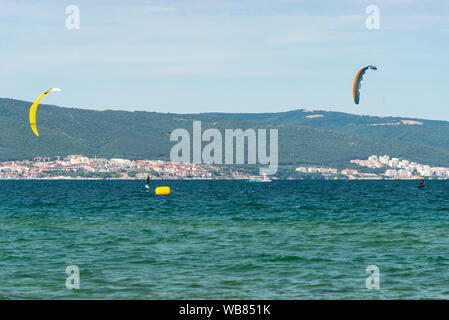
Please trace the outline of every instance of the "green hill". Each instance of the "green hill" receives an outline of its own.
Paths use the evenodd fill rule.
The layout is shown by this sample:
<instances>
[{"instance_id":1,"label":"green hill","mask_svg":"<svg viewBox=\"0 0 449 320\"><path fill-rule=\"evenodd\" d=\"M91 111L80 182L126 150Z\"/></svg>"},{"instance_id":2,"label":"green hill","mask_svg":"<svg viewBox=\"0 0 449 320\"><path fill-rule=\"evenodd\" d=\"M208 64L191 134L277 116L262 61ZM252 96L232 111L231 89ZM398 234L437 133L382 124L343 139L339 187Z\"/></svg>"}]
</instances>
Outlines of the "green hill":
<instances>
[{"instance_id":1,"label":"green hill","mask_svg":"<svg viewBox=\"0 0 449 320\"><path fill-rule=\"evenodd\" d=\"M331 112L314 112L313 114L324 114L323 118L306 118L311 114L299 110L283 113L261 114L198 114L194 115L147 112L101 111L67 108L41 104L38 111L38 129L41 135L37 138L29 128L28 113L31 102L0 98L0 160L29 159L38 156L65 156L69 154L81 154L91 157L116 157L132 159L169 159L170 148L176 143L169 141L170 133L177 128L182 128L192 131L192 120L201 120L203 130L213 127L224 133L224 129L248 128L261 129L279 128L279 165L292 166L301 164L330 166L340 168L347 167L352 158L365 158L372 154L386 154L432 165L449 166L449 122L422 120L423 126L370 126L374 123L383 123L404 120L403 118L383 118L367 117Z\"/></svg>"},{"instance_id":2,"label":"green hill","mask_svg":"<svg viewBox=\"0 0 449 320\"><path fill-rule=\"evenodd\" d=\"M392 117L380 117L357 115L338 112L333 112L316 110L312 112L302 109L285 112L275 113L241 114L209 113L204 115L215 117L226 117L234 119L248 119L275 123L292 124L337 131L379 138L391 139L429 146L438 147L449 149L449 122L445 121L426 120L410 118ZM421 123L421 125L406 125L401 121L413 121Z\"/></svg>"}]
</instances>

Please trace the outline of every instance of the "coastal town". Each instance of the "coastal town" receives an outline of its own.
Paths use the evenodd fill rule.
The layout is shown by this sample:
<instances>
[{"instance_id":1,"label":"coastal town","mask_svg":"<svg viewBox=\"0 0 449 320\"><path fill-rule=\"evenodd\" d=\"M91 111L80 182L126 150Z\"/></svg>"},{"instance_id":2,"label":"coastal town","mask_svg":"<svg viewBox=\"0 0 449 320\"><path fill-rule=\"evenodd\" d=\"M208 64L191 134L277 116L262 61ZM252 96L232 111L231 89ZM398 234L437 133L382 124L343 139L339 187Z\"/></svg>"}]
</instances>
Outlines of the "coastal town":
<instances>
[{"instance_id":1,"label":"coastal town","mask_svg":"<svg viewBox=\"0 0 449 320\"><path fill-rule=\"evenodd\" d=\"M193 179L209 179L217 175L214 167L185 163L177 163L159 160L133 160L114 158L115 159L95 158L91 158L81 155L70 155L64 158L58 157L36 157L31 160L8 161L0 163L0 179L71 179L75 178L108 179L144 179L148 174L154 178L167 179Z\"/></svg>"},{"instance_id":2,"label":"coastal town","mask_svg":"<svg viewBox=\"0 0 449 320\"><path fill-rule=\"evenodd\" d=\"M70 155L66 157L36 157L30 160L21 160L0 162L0 180L21 179L145 179L148 174L155 179L248 179L252 177L247 173L232 169L225 170L221 167L200 164L184 163L178 163L160 160L132 160L116 158L109 159L103 158L91 158L81 155ZM422 178L437 179L449 179L449 168L443 167L435 167L385 155L380 156L372 155L366 159L356 159L350 160L351 168L340 169L335 168L311 166L301 166L296 168L295 173L290 179L349 179L368 180L391 179L418 179Z\"/></svg>"},{"instance_id":3,"label":"coastal town","mask_svg":"<svg viewBox=\"0 0 449 320\"><path fill-rule=\"evenodd\" d=\"M419 179L423 178L438 179L449 179L449 168L445 167L431 167L433 166L418 163L404 159L397 158L386 155L379 156L377 155L370 155L367 160L357 159L350 160L350 163L359 167L366 168L372 172L362 172L363 169L352 169L348 168L340 171L335 168L303 167L296 168L296 170L301 176L319 175L324 178L331 179L345 178L348 179L369 179L373 180L380 179Z\"/></svg>"}]
</instances>

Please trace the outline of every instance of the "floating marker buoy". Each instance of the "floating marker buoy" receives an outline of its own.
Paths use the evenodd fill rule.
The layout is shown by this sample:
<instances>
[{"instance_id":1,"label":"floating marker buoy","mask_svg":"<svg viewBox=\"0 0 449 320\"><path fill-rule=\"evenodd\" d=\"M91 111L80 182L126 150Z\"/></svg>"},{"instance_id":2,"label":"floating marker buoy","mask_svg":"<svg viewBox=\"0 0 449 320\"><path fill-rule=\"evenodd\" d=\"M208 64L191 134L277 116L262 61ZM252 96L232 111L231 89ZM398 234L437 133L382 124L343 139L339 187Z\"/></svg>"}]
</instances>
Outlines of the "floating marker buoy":
<instances>
[{"instance_id":1,"label":"floating marker buoy","mask_svg":"<svg viewBox=\"0 0 449 320\"><path fill-rule=\"evenodd\" d=\"M157 187L155 190L155 194L158 195L169 195L170 193L170 188L168 186L164 186L162 187Z\"/></svg>"}]
</instances>

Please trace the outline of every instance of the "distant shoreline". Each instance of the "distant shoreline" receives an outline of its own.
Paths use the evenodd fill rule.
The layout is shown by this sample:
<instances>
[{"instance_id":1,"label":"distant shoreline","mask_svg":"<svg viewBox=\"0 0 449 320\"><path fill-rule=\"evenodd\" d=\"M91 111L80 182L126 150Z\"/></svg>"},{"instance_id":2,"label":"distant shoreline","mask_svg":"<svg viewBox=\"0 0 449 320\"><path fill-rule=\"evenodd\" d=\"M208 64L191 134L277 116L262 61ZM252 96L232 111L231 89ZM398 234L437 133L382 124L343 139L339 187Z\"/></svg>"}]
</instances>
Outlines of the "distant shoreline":
<instances>
[{"instance_id":1,"label":"distant shoreline","mask_svg":"<svg viewBox=\"0 0 449 320\"><path fill-rule=\"evenodd\" d=\"M272 180L275 181L289 181L293 180L302 181L365 181L408 181L413 180L411 181L421 180L421 177L401 178L360 178L344 179L340 178L332 179L313 179L295 178L291 177L283 179L273 177ZM144 182L144 179L120 178L102 178L70 177L65 178L45 178L23 179L8 179L0 178L0 181L54 181L75 180L90 181L90 180L97 181L95 180L104 181L140 181ZM151 181L167 181L171 180L176 181L232 181L247 181L252 178L186 178L182 179L174 178L152 178ZM449 180L449 178L427 178L424 180Z\"/></svg>"}]
</instances>

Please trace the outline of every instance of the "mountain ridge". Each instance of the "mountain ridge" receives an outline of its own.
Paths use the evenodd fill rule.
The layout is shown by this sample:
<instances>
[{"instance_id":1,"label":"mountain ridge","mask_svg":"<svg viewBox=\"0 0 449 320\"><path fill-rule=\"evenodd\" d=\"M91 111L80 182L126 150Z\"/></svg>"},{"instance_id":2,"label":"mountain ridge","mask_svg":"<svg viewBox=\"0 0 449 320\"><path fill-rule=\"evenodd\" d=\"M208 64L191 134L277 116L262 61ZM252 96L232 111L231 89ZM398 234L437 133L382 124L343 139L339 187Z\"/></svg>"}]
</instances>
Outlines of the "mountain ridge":
<instances>
[{"instance_id":1,"label":"mountain ridge","mask_svg":"<svg viewBox=\"0 0 449 320\"><path fill-rule=\"evenodd\" d=\"M284 166L313 165L319 166L348 167L350 159L365 158L372 154L386 154L432 165L449 166L449 122L441 121L394 117L385 118L347 114L325 111L304 112L304 109L278 113L248 114L203 113L195 114L160 113L156 112L107 110L101 111L63 107L41 104L38 111L38 130L42 135L35 137L29 126L28 113L31 102L13 99L0 98L0 160L29 159L38 156L65 156L69 154L81 154L108 158L149 159L169 160L170 149L176 142L169 141L170 134L174 129L183 128L191 133L193 120L201 120L203 131L208 128L217 128L223 133L225 129L274 128L279 130L279 165ZM403 126L383 128L368 126L368 118L376 121L410 120L423 121L423 126ZM323 117L307 119L307 115L321 113Z\"/></svg>"}]
</instances>

